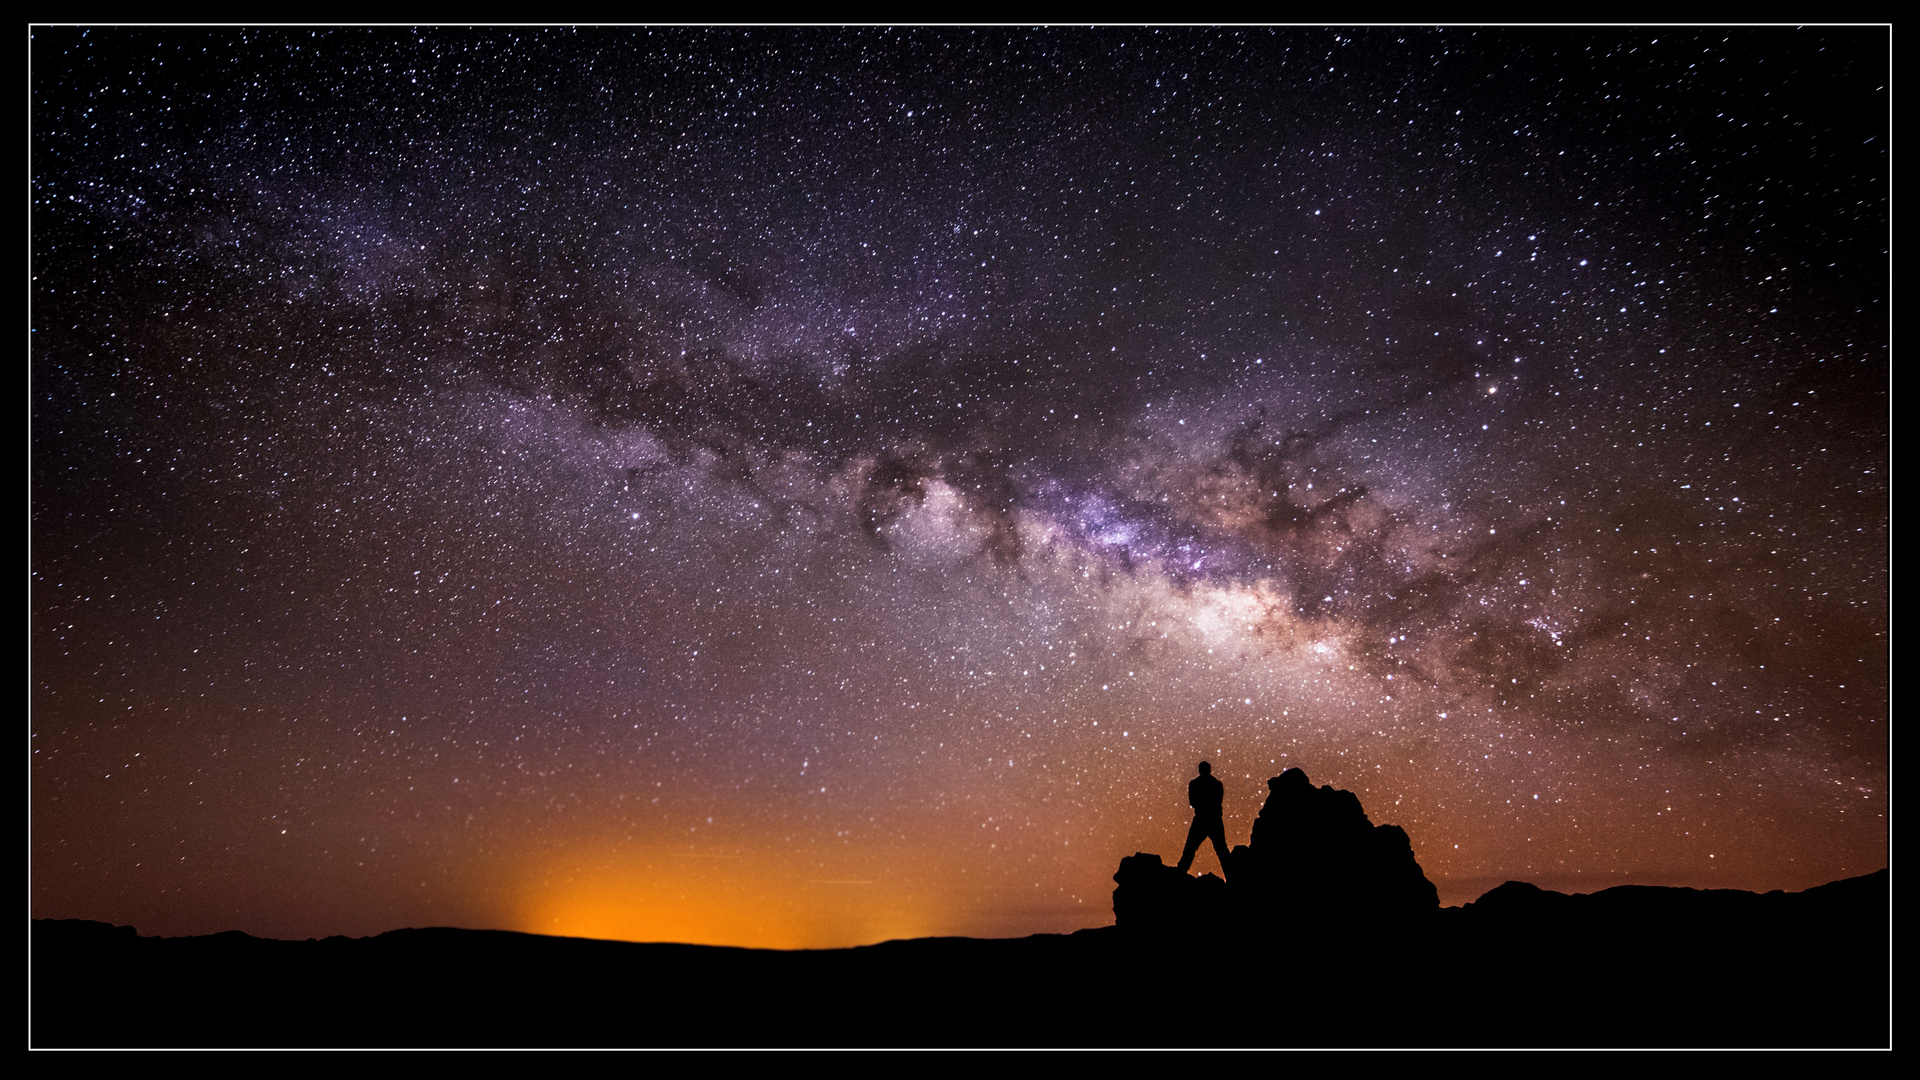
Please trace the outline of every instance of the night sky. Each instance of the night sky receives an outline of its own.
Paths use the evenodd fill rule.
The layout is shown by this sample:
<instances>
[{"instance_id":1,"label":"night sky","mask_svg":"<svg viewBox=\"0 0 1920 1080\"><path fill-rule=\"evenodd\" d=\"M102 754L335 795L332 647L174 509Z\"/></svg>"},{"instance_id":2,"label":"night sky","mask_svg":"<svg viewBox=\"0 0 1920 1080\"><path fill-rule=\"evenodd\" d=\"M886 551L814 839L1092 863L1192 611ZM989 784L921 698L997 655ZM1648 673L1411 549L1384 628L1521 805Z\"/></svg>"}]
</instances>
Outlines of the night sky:
<instances>
[{"instance_id":1,"label":"night sky","mask_svg":"<svg viewBox=\"0 0 1920 1080\"><path fill-rule=\"evenodd\" d=\"M1797 890L1886 865L1889 689L1888 30L301 30L48 28L31 40L31 903L34 915L129 922L148 934L360 935L429 924L793 948L940 934L1006 936L1110 924L1111 872L1135 850L1178 856L1196 761L1226 781L1228 841L1243 844L1270 777L1290 765L1359 795L1374 822L1401 824L1448 905L1512 878L1573 892L1629 883Z\"/></svg>"}]
</instances>

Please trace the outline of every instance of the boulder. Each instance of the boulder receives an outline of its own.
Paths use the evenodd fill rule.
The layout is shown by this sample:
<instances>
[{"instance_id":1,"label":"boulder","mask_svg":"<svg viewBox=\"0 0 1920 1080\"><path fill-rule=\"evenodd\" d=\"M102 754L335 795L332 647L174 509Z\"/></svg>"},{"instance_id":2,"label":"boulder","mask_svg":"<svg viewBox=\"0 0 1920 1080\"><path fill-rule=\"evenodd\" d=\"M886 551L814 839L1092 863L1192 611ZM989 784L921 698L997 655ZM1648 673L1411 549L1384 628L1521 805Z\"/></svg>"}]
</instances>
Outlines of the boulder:
<instances>
[{"instance_id":1,"label":"boulder","mask_svg":"<svg viewBox=\"0 0 1920 1080\"><path fill-rule=\"evenodd\" d=\"M1437 890L1418 865L1405 830L1393 825L1373 825L1354 793L1325 786L1314 788L1302 770L1295 768L1269 780L1269 796L1254 826L1250 844L1233 848L1225 867L1226 881L1209 874L1197 879L1165 865L1160 856L1140 852L1124 860L1115 876L1115 921L1122 928L1147 932L1190 932L1196 927L1229 922L1240 933L1295 932L1304 922L1316 925L1403 922L1431 915L1439 909Z\"/></svg>"}]
</instances>

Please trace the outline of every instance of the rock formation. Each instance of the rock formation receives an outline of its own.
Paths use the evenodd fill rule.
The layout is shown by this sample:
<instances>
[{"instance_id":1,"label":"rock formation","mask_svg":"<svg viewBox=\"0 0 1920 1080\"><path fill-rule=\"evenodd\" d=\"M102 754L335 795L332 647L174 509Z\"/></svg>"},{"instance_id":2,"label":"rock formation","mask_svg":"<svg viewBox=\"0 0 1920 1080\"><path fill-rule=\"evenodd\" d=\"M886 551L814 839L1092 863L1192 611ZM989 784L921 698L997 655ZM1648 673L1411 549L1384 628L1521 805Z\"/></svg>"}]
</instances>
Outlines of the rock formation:
<instances>
[{"instance_id":1,"label":"rock formation","mask_svg":"<svg viewBox=\"0 0 1920 1080\"><path fill-rule=\"evenodd\" d=\"M1372 824L1354 793L1325 786L1314 788L1303 771L1294 767L1268 781L1269 796L1252 830L1251 843L1234 848L1225 868L1226 881L1209 874L1194 878L1166 865L1158 855L1138 853L1123 860L1115 876L1114 907L1117 925L1127 930L1181 932L1229 922L1241 933L1286 932L1299 926L1357 922L1386 925L1432 915L1439 907L1437 891L1416 862L1407 834L1397 826Z\"/></svg>"}]
</instances>

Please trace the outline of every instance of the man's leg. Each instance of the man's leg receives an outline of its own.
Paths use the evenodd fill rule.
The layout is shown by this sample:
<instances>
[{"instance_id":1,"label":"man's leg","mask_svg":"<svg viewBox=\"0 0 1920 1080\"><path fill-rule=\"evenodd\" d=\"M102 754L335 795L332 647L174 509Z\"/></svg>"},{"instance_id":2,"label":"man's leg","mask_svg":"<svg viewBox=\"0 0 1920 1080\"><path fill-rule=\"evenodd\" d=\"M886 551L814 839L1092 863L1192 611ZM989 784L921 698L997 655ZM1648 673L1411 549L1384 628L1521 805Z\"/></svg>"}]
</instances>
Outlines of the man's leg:
<instances>
[{"instance_id":1,"label":"man's leg","mask_svg":"<svg viewBox=\"0 0 1920 1080\"><path fill-rule=\"evenodd\" d=\"M1219 858L1223 876L1227 874L1227 868L1229 864L1229 849L1225 839L1223 818L1215 818L1208 822L1208 835Z\"/></svg>"},{"instance_id":2,"label":"man's leg","mask_svg":"<svg viewBox=\"0 0 1920 1080\"><path fill-rule=\"evenodd\" d=\"M1184 849L1177 868L1183 874L1188 871L1200 845L1207 835L1207 823L1200 817L1196 816L1189 829Z\"/></svg>"}]
</instances>

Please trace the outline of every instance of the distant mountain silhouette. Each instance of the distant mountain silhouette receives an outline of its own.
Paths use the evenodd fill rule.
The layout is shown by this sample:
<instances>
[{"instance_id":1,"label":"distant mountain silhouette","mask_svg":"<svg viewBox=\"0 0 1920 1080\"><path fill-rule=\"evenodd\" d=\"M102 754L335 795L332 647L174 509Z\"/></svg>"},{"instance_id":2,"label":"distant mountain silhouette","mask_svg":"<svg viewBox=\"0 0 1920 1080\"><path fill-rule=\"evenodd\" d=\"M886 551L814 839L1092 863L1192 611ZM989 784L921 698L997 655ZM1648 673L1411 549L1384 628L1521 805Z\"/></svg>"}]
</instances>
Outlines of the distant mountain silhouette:
<instances>
[{"instance_id":1,"label":"distant mountain silhouette","mask_svg":"<svg viewBox=\"0 0 1920 1080\"><path fill-rule=\"evenodd\" d=\"M1235 846L1225 864L1226 881L1209 874L1195 878L1166 865L1158 854L1137 853L1123 860L1113 879L1118 883L1113 899L1117 925L1129 931L1191 934L1197 926L1230 927L1238 935L1281 932L1302 922L1397 923L1433 916L1439 909L1438 892L1417 863L1407 834L1396 825L1373 825L1354 793L1325 786L1315 789L1303 771L1294 767L1269 781L1269 796L1252 830L1251 845Z\"/></svg>"}]
</instances>

